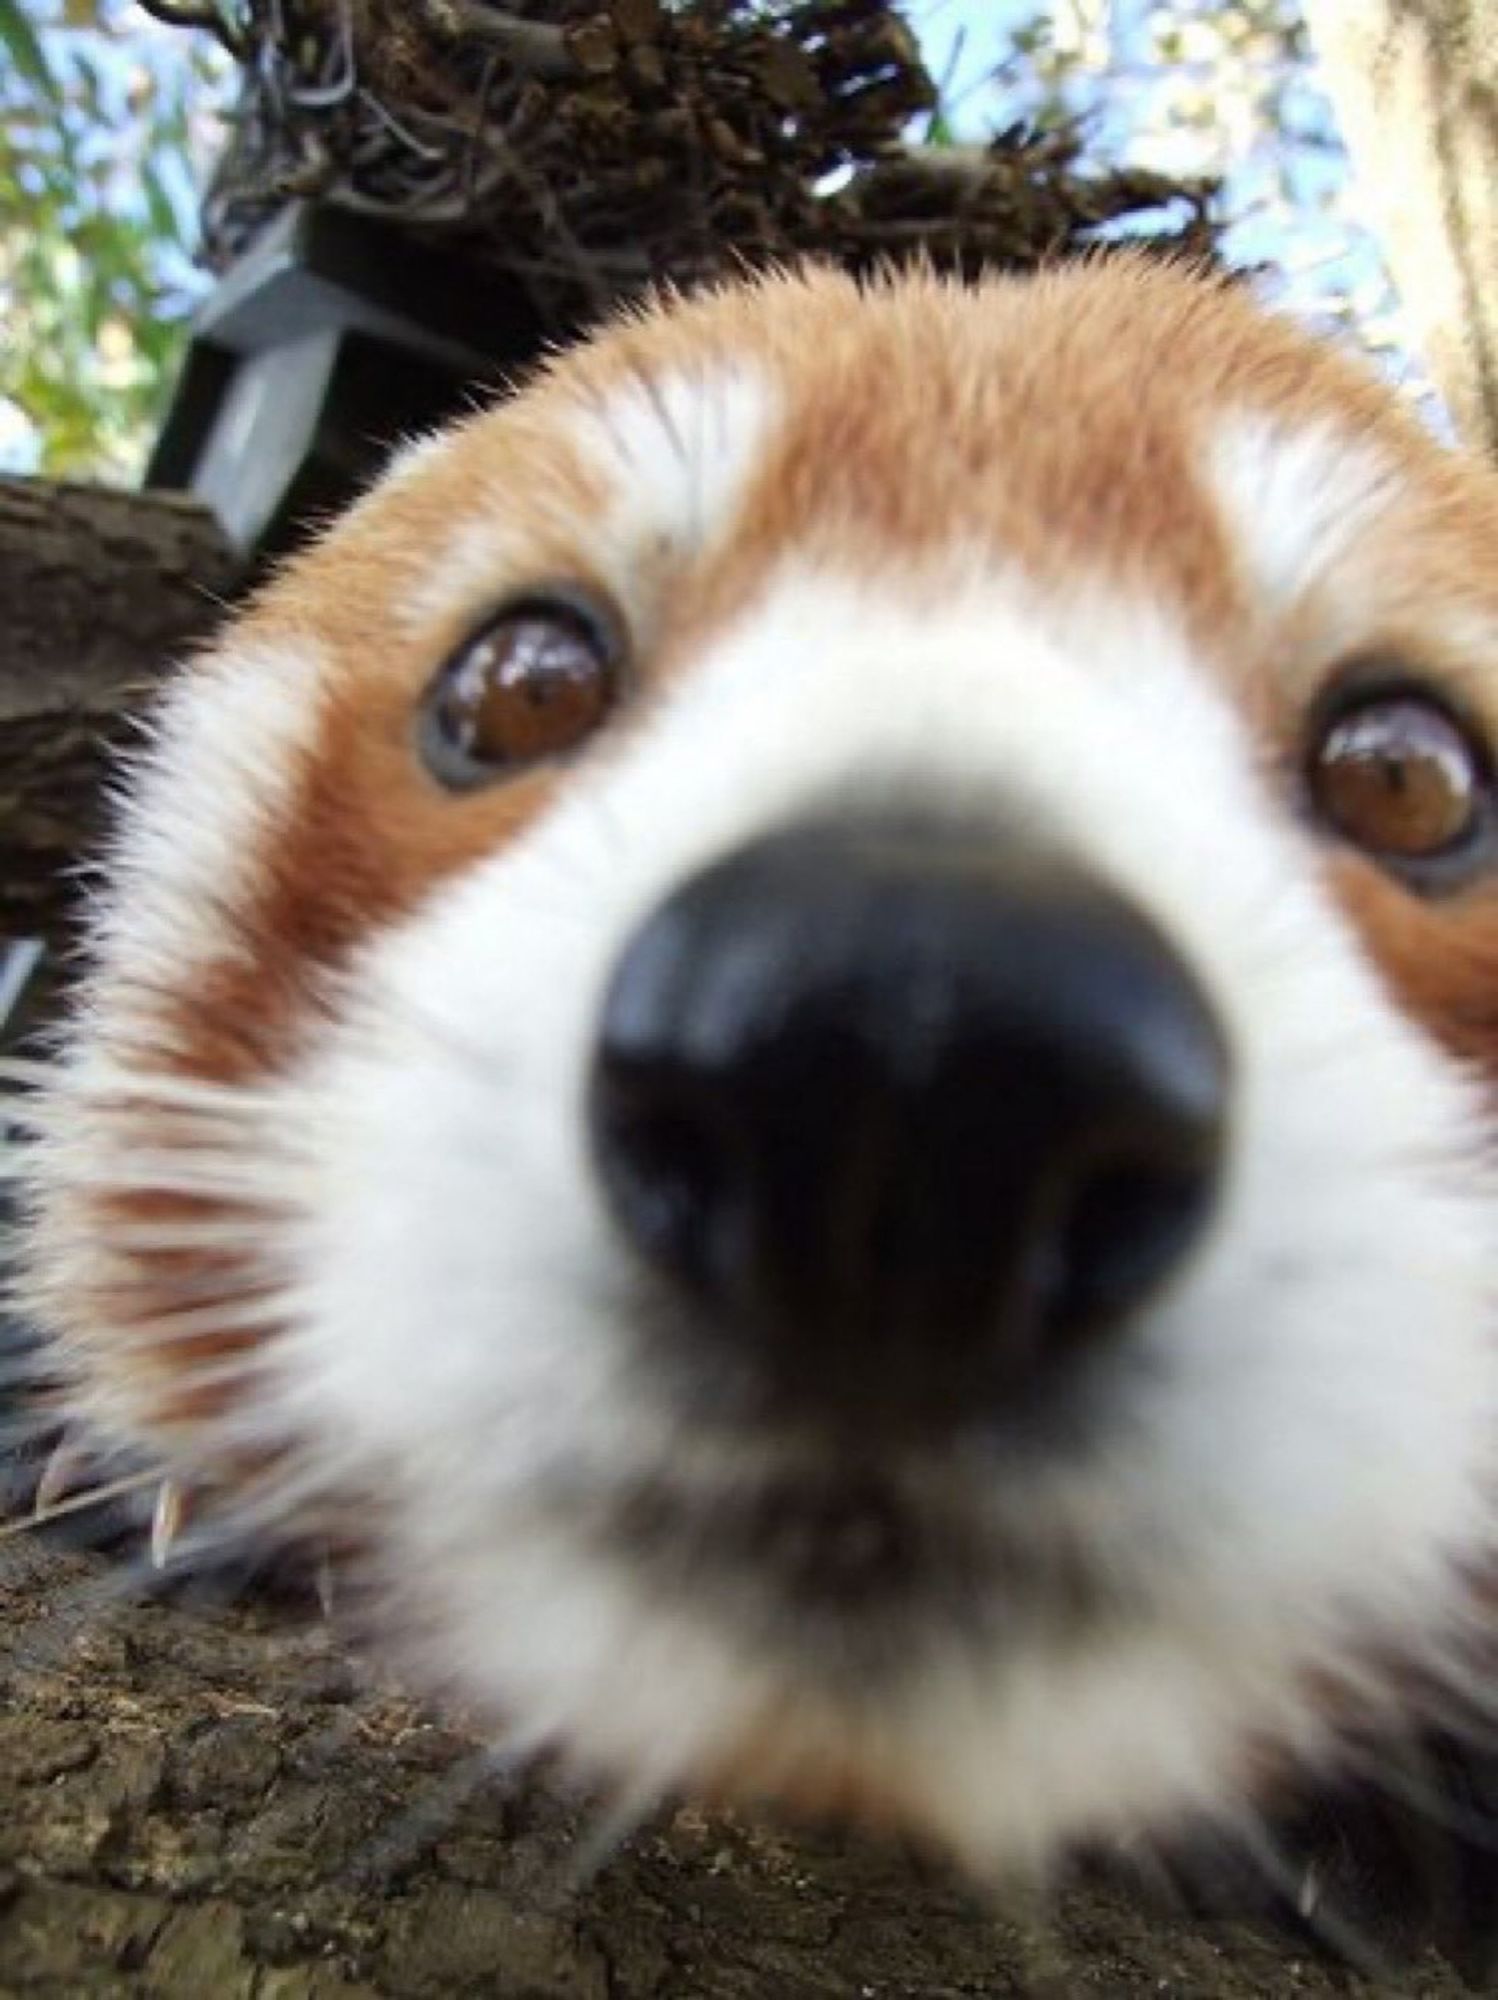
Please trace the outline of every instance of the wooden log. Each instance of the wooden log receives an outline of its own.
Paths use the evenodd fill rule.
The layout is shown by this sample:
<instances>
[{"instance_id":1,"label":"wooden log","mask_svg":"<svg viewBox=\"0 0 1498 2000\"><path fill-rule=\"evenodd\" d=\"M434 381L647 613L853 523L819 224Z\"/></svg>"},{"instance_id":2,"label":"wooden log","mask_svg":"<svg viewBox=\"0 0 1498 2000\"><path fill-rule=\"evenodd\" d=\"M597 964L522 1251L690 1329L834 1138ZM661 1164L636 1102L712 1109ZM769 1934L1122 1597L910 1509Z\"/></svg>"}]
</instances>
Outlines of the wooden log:
<instances>
[{"instance_id":1,"label":"wooden log","mask_svg":"<svg viewBox=\"0 0 1498 2000\"><path fill-rule=\"evenodd\" d=\"M142 704L168 665L211 629L238 580L238 561L210 513L176 496L59 485L0 477L0 719L0 936L55 938L65 932L74 888L66 872L87 850L98 829L100 780L126 713Z\"/></svg>"},{"instance_id":2,"label":"wooden log","mask_svg":"<svg viewBox=\"0 0 1498 2000\"><path fill-rule=\"evenodd\" d=\"M599 1810L487 1770L474 1744L407 1702L361 1685L327 1635L297 1630L264 1605L123 1604L107 1570L21 1540L0 1567L0 1992L44 1996L155 1996L155 2000L481 2000L874 2000L1157 2000L1164 1994L1203 2000L1458 2000L1470 1990L1432 1953L1375 1985L1320 1957L1307 1941L1146 1907L1121 1890L1087 1886L1026 1921L1023 1904L987 1908L947 1874L865 1841L663 1809L578 1885L579 1844L598 1831Z\"/></svg>"}]
</instances>

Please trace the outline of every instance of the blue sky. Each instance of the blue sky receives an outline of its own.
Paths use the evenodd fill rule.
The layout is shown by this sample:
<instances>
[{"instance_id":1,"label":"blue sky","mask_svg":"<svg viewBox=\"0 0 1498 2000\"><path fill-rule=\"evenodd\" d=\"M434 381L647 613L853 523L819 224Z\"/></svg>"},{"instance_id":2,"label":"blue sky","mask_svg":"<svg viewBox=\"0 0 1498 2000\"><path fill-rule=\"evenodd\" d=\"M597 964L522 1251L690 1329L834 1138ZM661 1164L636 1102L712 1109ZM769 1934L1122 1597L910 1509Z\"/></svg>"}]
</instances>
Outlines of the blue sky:
<instances>
[{"instance_id":1,"label":"blue sky","mask_svg":"<svg viewBox=\"0 0 1498 2000\"><path fill-rule=\"evenodd\" d=\"M1023 96L987 81L1011 48L1013 33L1042 15L1064 25L1088 24L1128 72L1089 94L1083 103L1096 159L1186 174L1207 167L1222 176L1226 255L1238 263L1272 267L1260 289L1305 319L1355 330L1397 377L1411 381L1440 421L1419 367L1405 345L1397 298L1373 236L1364 223L1332 107L1313 61L1224 63L1208 18L1199 22L1187 52L1196 61L1160 68L1155 40L1162 21L1184 23L1189 39L1193 12L1222 21L1235 11L1221 4L1165 8L1144 0L1053 0L1043 9L1033 0L910 0L907 13L921 35L933 73L947 75L965 136L978 139L1024 110ZM1278 94L1279 129L1264 123L1263 99Z\"/></svg>"},{"instance_id":2,"label":"blue sky","mask_svg":"<svg viewBox=\"0 0 1498 2000\"><path fill-rule=\"evenodd\" d=\"M907 12L922 38L931 68L940 78L956 56L959 66L954 80L957 90L972 89L980 96L982 79L991 73L1007 46L1013 27L1033 17L1035 9L1030 0L912 0Z\"/></svg>"}]
</instances>

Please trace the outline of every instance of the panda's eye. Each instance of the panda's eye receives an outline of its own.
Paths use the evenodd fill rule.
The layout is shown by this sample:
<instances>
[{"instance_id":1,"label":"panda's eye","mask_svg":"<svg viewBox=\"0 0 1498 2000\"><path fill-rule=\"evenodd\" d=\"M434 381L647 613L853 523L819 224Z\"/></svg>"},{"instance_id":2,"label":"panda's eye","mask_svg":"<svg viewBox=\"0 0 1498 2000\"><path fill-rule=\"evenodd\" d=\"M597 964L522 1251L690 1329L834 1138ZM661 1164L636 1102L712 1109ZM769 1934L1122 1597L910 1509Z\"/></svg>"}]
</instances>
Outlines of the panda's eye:
<instances>
[{"instance_id":1,"label":"panda's eye","mask_svg":"<svg viewBox=\"0 0 1498 2000\"><path fill-rule=\"evenodd\" d=\"M1462 881L1477 862L1487 859L1493 822L1492 767L1486 743L1437 695L1417 687L1369 693L1344 700L1326 717L1309 748L1307 779L1314 808L1327 829L1392 869L1409 875L1421 886L1440 888Z\"/></svg>"},{"instance_id":2,"label":"panda's eye","mask_svg":"<svg viewBox=\"0 0 1498 2000\"><path fill-rule=\"evenodd\" d=\"M616 623L606 609L579 591L536 592L514 600L490 616L453 650L429 683L421 704L419 739L424 762L438 781L451 790L466 790L498 780L575 748L599 727L616 700L623 649Z\"/></svg>"}]
</instances>

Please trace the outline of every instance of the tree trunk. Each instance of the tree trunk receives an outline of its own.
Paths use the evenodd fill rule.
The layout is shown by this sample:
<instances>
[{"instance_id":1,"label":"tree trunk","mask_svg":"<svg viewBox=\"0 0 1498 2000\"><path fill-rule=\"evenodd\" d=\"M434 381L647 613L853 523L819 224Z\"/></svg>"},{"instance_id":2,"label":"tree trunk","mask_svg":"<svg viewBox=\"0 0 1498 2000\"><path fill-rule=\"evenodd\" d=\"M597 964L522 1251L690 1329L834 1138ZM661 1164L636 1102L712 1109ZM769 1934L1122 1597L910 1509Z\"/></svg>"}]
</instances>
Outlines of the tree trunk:
<instances>
[{"instance_id":1,"label":"tree trunk","mask_svg":"<svg viewBox=\"0 0 1498 2000\"><path fill-rule=\"evenodd\" d=\"M96 831L100 772L125 712L139 706L164 668L210 629L237 577L237 561L209 513L180 498L0 479L0 751L0 936L56 936L65 926L72 888L64 872L85 851Z\"/></svg>"},{"instance_id":2,"label":"tree trunk","mask_svg":"<svg viewBox=\"0 0 1498 2000\"><path fill-rule=\"evenodd\" d=\"M1417 343L1467 442L1498 456L1498 25L1492 0L1307 0L1305 12L1323 63L1371 220L1381 238Z\"/></svg>"}]
</instances>

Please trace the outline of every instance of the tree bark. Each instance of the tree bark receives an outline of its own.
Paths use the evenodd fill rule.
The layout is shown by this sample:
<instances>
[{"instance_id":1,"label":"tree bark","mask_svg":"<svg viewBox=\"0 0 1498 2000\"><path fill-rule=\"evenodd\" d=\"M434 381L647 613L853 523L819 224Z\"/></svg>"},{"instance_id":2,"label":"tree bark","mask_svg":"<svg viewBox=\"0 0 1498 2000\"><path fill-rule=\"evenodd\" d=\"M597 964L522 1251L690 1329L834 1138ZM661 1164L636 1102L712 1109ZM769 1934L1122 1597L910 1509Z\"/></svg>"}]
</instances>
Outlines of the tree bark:
<instances>
[{"instance_id":1,"label":"tree bark","mask_svg":"<svg viewBox=\"0 0 1498 2000\"><path fill-rule=\"evenodd\" d=\"M1378 231L1417 342L1465 440L1498 456L1498 31L1492 0L1308 0L1305 9L1374 226Z\"/></svg>"},{"instance_id":2,"label":"tree bark","mask_svg":"<svg viewBox=\"0 0 1498 2000\"><path fill-rule=\"evenodd\" d=\"M124 716L143 702L167 665L210 630L238 576L237 560L209 513L180 498L0 478L0 846L0 936L56 936L65 929L73 889L66 870L86 851L97 830L100 777Z\"/></svg>"},{"instance_id":3,"label":"tree bark","mask_svg":"<svg viewBox=\"0 0 1498 2000\"><path fill-rule=\"evenodd\" d=\"M1118 2000L1346 2000L1398 1993L1405 2000L1452 2000L1469 1990L1431 1955L1377 1987L1294 1944L1240 1926L1162 1914L1104 1887L1074 1892L1043 1918L983 1907L948 1878L871 1844L677 1812L640 1829L580 1887L576 1874L591 1815L553 1790L481 1779L473 1744L394 1694L366 1690L325 1632L300 1628L266 1605L123 1604L97 1559L48 1553L25 1541L9 1544L0 1578L0 1991L65 1999L138 1995L183 2000L455 2000L467 1995L557 2000L1071 2000L1087 1994Z\"/></svg>"}]
</instances>

